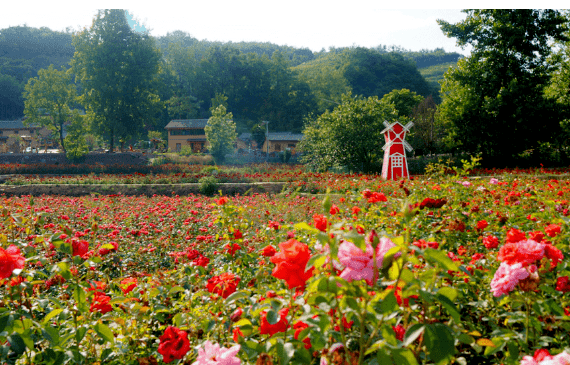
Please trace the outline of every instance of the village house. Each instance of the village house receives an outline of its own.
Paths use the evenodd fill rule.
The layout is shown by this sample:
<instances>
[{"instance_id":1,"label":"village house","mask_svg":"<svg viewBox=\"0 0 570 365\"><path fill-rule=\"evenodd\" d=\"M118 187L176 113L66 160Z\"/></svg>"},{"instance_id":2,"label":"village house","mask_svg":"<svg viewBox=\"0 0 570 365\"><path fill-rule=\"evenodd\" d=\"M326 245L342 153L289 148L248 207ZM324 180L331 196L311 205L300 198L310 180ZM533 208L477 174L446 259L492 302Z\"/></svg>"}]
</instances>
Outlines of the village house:
<instances>
[{"instance_id":1,"label":"village house","mask_svg":"<svg viewBox=\"0 0 570 365\"><path fill-rule=\"evenodd\" d=\"M173 151L180 152L183 146L187 146L191 148L193 152L202 152L206 149L208 145L204 129L209 119L190 119L188 120L173 120L168 123L165 128L168 132L168 150Z\"/></svg>"},{"instance_id":2,"label":"village house","mask_svg":"<svg viewBox=\"0 0 570 365\"><path fill-rule=\"evenodd\" d=\"M40 127L32 125L26 127L21 120L16 120L14 121L0 121L0 152L4 153L8 152L19 153L24 147L38 147L38 131Z\"/></svg>"},{"instance_id":3,"label":"village house","mask_svg":"<svg viewBox=\"0 0 570 365\"><path fill-rule=\"evenodd\" d=\"M262 152L267 152L270 154L274 153L278 153L289 149L293 155L297 153L296 149L298 144L303 138L303 134L298 133L286 132L274 132L268 134L268 138L264 143L261 149Z\"/></svg>"}]
</instances>

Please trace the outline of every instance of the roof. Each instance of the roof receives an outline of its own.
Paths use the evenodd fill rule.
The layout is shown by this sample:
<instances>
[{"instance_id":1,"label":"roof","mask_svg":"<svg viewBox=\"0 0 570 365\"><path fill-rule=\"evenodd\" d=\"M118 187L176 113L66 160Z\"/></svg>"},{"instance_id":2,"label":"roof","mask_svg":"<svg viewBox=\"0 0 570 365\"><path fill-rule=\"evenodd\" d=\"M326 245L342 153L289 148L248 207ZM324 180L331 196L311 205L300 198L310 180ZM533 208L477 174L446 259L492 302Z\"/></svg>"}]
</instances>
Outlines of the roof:
<instances>
[{"instance_id":1,"label":"roof","mask_svg":"<svg viewBox=\"0 0 570 365\"><path fill-rule=\"evenodd\" d=\"M276 132L272 133L268 133L268 139L271 141L298 141L302 140L304 136L300 133L296 134L289 132Z\"/></svg>"},{"instance_id":2,"label":"roof","mask_svg":"<svg viewBox=\"0 0 570 365\"><path fill-rule=\"evenodd\" d=\"M250 141L251 139L251 135L253 134L249 133L242 133L238 138L239 140L246 141Z\"/></svg>"},{"instance_id":3,"label":"roof","mask_svg":"<svg viewBox=\"0 0 570 365\"><path fill-rule=\"evenodd\" d=\"M168 123L165 128L166 129L184 129L203 128L205 127L208 121L208 119L189 119L185 120L173 120Z\"/></svg>"},{"instance_id":4,"label":"roof","mask_svg":"<svg viewBox=\"0 0 570 365\"><path fill-rule=\"evenodd\" d=\"M40 128L39 127L34 125L26 126L23 124L22 120L19 120L15 121L0 121L0 129L12 129L16 130L21 129Z\"/></svg>"}]
</instances>

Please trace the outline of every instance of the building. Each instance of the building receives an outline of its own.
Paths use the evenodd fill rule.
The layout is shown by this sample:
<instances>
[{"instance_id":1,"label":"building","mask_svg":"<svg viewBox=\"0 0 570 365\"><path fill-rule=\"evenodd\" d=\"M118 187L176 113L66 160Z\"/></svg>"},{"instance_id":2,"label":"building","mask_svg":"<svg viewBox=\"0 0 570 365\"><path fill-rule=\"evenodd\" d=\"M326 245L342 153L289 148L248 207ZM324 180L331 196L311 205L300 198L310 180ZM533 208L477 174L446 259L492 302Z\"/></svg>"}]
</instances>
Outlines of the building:
<instances>
[{"instance_id":1,"label":"building","mask_svg":"<svg viewBox=\"0 0 570 365\"><path fill-rule=\"evenodd\" d=\"M38 147L38 130L41 128L35 125L25 126L21 120L17 120L15 121L0 121L0 152L12 152L17 153L26 147Z\"/></svg>"},{"instance_id":2,"label":"building","mask_svg":"<svg viewBox=\"0 0 570 365\"><path fill-rule=\"evenodd\" d=\"M278 153L289 149L293 155L296 153L296 149L297 145L303 138L303 134L297 134L290 132L275 132L273 133L269 133L267 139L264 143L261 149L262 152L267 152L270 154L274 153Z\"/></svg>"},{"instance_id":3,"label":"building","mask_svg":"<svg viewBox=\"0 0 570 365\"><path fill-rule=\"evenodd\" d=\"M191 148L193 152L203 152L208 146L204 129L209 119L190 119L188 120L173 120L169 122L165 128L168 132L168 150L179 152L183 146L187 146Z\"/></svg>"}]
</instances>

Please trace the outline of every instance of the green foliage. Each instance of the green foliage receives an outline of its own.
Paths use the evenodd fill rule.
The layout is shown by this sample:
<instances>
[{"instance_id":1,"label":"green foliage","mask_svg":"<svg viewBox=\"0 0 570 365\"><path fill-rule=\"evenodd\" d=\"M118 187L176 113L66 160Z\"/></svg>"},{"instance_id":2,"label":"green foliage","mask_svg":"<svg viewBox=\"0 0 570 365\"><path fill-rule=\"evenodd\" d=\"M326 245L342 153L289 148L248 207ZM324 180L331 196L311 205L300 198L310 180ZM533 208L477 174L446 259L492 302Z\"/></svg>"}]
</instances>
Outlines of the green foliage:
<instances>
[{"instance_id":1,"label":"green foliage","mask_svg":"<svg viewBox=\"0 0 570 365\"><path fill-rule=\"evenodd\" d=\"M393 90L387 94L382 97L381 101L394 104L397 113L398 120L402 123L412 116L413 111L425 98L418 94L407 89L401 89L399 90Z\"/></svg>"},{"instance_id":2,"label":"green foliage","mask_svg":"<svg viewBox=\"0 0 570 365\"><path fill-rule=\"evenodd\" d=\"M204 195L209 196L213 196L217 192L219 188L219 184L218 179L214 176L205 176L201 178L200 178L199 182L200 186L200 192Z\"/></svg>"},{"instance_id":3,"label":"green foliage","mask_svg":"<svg viewBox=\"0 0 570 365\"><path fill-rule=\"evenodd\" d=\"M0 74L0 120L16 119L22 115L24 110L24 101L22 95L24 89L22 84L19 83L15 77L8 75L4 75Z\"/></svg>"},{"instance_id":4,"label":"green foliage","mask_svg":"<svg viewBox=\"0 0 570 365\"><path fill-rule=\"evenodd\" d=\"M71 64L78 81L82 84L81 102L87 110L93 131L109 140L111 151L117 138L125 140L140 133L143 127L151 127L161 106L157 91L157 77L159 70L160 53L155 46L154 39L147 34L142 34L132 31L128 24L123 10L99 10L91 27L74 35L73 41L76 51Z\"/></svg>"},{"instance_id":5,"label":"green foliage","mask_svg":"<svg viewBox=\"0 0 570 365\"><path fill-rule=\"evenodd\" d=\"M251 132L251 138L256 144L256 148L260 149L265 141L266 137L266 127L262 124L257 124L252 127Z\"/></svg>"},{"instance_id":6,"label":"green foliage","mask_svg":"<svg viewBox=\"0 0 570 365\"><path fill-rule=\"evenodd\" d=\"M501 166L524 162L520 156L524 154L539 160L538 152L541 144L553 141L553 136L561 134L558 112L555 103L545 97L544 89L549 83L553 68L547 62L551 49L550 41L567 39L564 35L566 19L556 10L508 10L466 10L467 18L462 22L455 24L439 21L443 31L450 37L455 37L460 45L472 44L473 50L470 57L459 60L457 67L449 70L445 75L445 80L442 86L443 100L440 110L442 119L447 123L450 131L449 139L454 141L457 148L469 153L481 153L486 162Z\"/></svg>"},{"instance_id":7,"label":"green foliage","mask_svg":"<svg viewBox=\"0 0 570 365\"><path fill-rule=\"evenodd\" d=\"M67 159L75 163L80 163L84 161L86 155L88 154L89 150L86 138L86 132L85 128L84 117L76 116L73 120L71 124L67 126L67 136L65 137L66 155Z\"/></svg>"},{"instance_id":8,"label":"green foliage","mask_svg":"<svg viewBox=\"0 0 570 365\"><path fill-rule=\"evenodd\" d=\"M444 152L444 129L440 120L436 118L437 112L437 105L432 97L428 96L413 108L413 112L411 116L414 124L410 134L406 136L411 146L413 146L415 155L420 155L431 154L440 152Z\"/></svg>"},{"instance_id":9,"label":"green foliage","mask_svg":"<svg viewBox=\"0 0 570 365\"><path fill-rule=\"evenodd\" d=\"M344 166L353 171L360 171L369 172L380 171L384 140L383 136L380 132L384 129L383 121L394 121L398 115L393 105L380 100L375 96L367 98L354 98L350 95L343 95L342 104L338 106L331 112L326 112L314 120L309 120L306 124L303 132L305 137L299 145L304 154L302 161L319 170L324 170L334 167Z\"/></svg>"},{"instance_id":10,"label":"green foliage","mask_svg":"<svg viewBox=\"0 0 570 365\"><path fill-rule=\"evenodd\" d=\"M59 137L59 141L64 151L66 147L63 135L64 128L64 124L70 121L75 122L79 118L77 110L73 109L77 101L76 88L71 81L71 74L64 70L58 71L51 65L46 69L42 69L38 71L38 77L30 79L26 85L24 94L25 102L25 108L24 112L27 118L23 123L30 124L35 124L46 127Z\"/></svg>"},{"instance_id":11,"label":"green foliage","mask_svg":"<svg viewBox=\"0 0 570 365\"><path fill-rule=\"evenodd\" d=\"M224 161L225 155L233 151L234 144L237 137L236 126L232 119L233 117L232 113L226 113L226 109L222 104L213 110L212 115L209 119L207 124L204 129L209 145L209 150L217 163L221 163Z\"/></svg>"}]
</instances>

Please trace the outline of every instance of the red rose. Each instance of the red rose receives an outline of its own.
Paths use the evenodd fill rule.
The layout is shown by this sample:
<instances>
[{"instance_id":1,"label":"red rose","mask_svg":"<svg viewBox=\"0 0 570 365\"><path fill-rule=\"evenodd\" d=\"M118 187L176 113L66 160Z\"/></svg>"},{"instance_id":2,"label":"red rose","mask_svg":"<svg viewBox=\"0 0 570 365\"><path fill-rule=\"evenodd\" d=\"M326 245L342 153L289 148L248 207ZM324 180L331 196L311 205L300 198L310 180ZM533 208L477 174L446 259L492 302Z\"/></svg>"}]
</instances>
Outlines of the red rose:
<instances>
[{"instance_id":1,"label":"red rose","mask_svg":"<svg viewBox=\"0 0 570 365\"><path fill-rule=\"evenodd\" d=\"M233 337L232 337L234 342L237 343L239 342L239 339L244 337L244 335L240 328L234 328L233 331Z\"/></svg>"},{"instance_id":2,"label":"red rose","mask_svg":"<svg viewBox=\"0 0 570 365\"><path fill-rule=\"evenodd\" d=\"M339 211L338 205L337 207L335 204L333 204L330 209L329 212L332 215L336 215L334 214L339 213L340 209Z\"/></svg>"},{"instance_id":3,"label":"red rose","mask_svg":"<svg viewBox=\"0 0 570 365\"><path fill-rule=\"evenodd\" d=\"M112 307L110 303L111 298L103 293L101 292L95 291L93 300L90 306L90 312L99 312L103 314L112 311Z\"/></svg>"},{"instance_id":4,"label":"red rose","mask_svg":"<svg viewBox=\"0 0 570 365\"><path fill-rule=\"evenodd\" d=\"M400 324L396 326L392 326L393 329L396 335L396 339L403 342L405 334L406 331L404 327Z\"/></svg>"},{"instance_id":5,"label":"red rose","mask_svg":"<svg viewBox=\"0 0 570 365\"><path fill-rule=\"evenodd\" d=\"M207 289L210 293L218 294L224 298L224 299L236 291L237 286L240 281L240 278L231 273L225 273L218 276L214 276L208 280Z\"/></svg>"},{"instance_id":6,"label":"red rose","mask_svg":"<svg viewBox=\"0 0 570 365\"><path fill-rule=\"evenodd\" d=\"M220 199L216 200L215 200L218 206L219 205L225 205L228 201L229 199L228 198L224 196L225 197L220 197Z\"/></svg>"},{"instance_id":7,"label":"red rose","mask_svg":"<svg viewBox=\"0 0 570 365\"><path fill-rule=\"evenodd\" d=\"M533 357L536 362L540 362L545 359L550 357L550 354L548 350L546 349L540 349L536 350Z\"/></svg>"},{"instance_id":8,"label":"red rose","mask_svg":"<svg viewBox=\"0 0 570 365\"><path fill-rule=\"evenodd\" d=\"M484 236L483 243L487 249L493 249L498 247L499 243L498 237L490 235L485 237Z\"/></svg>"},{"instance_id":9,"label":"red rose","mask_svg":"<svg viewBox=\"0 0 570 365\"><path fill-rule=\"evenodd\" d=\"M306 281L312 276L313 267L309 271L305 271L306 265L310 258L310 252L307 245L299 242L294 239L291 239L286 242L279 244L280 251L277 253L269 260L276 265L271 274L275 277L286 281L290 289L292 288L304 286Z\"/></svg>"},{"instance_id":10,"label":"red rose","mask_svg":"<svg viewBox=\"0 0 570 365\"><path fill-rule=\"evenodd\" d=\"M564 259L564 257L561 251L561 250L550 244L545 244L544 249L544 255L552 262L552 266L555 267L560 262Z\"/></svg>"},{"instance_id":11,"label":"red rose","mask_svg":"<svg viewBox=\"0 0 570 365\"><path fill-rule=\"evenodd\" d=\"M545 233L550 237L554 237L561 233L561 228L559 225L553 224L549 224L545 229Z\"/></svg>"},{"instance_id":12,"label":"red rose","mask_svg":"<svg viewBox=\"0 0 570 365\"><path fill-rule=\"evenodd\" d=\"M485 221L487 220L480 220L482 221L478 221L476 229L481 230L485 229L488 225L489 224Z\"/></svg>"},{"instance_id":13,"label":"red rose","mask_svg":"<svg viewBox=\"0 0 570 365\"><path fill-rule=\"evenodd\" d=\"M128 294L130 292L136 287L138 283L137 278L131 277L123 279L120 283L120 287L124 295Z\"/></svg>"},{"instance_id":14,"label":"red rose","mask_svg":"<svg viewBox=\"0 0 570 365\"><path fill-rule=\"evenodd\" d=\"M329 224L327 218L322 215L318 214L314 214L313 217L314 223L316 228L321 231L324 232L326 231Z\"/></svg>"},{"instance_id":15,"label":"red rose","mask_svg":"<svg viewBox=\"0 0 570 365\"><path fill-rule=\"evenodd\" d=\"M513 243L515 243L523 240L527 238L526 237L525 233L517 229L513 228L508 231L507 235L506 242Z\"/></svg>"},{"instance_id":16,"label":"red rose","mask_svg":"<svg viewBox=\"0 0 570 365\"><path fill-rule=\"evenodd\" d=\"M21 269L24 267L25 259L21 254L19 249L16 245L11 245L5 250L0 247L0 279L4 279L10 277L15 269Z\"/></svg>"},{"instance_id":17,"label":"red rose","mask_svg":"<svg viewBox=\"0 0 570 365\"><path fill-rule=\"evenodd\" d=\"M285 332L287 329L289 324L286 318L288 314L289 308L284 308L279 311L280 320L274 324L269 324L266 318L267 312L262 310L261 314L260 329L260 334L268 334L272 336L276 333L281 332Z\"/></svg>"},{"instance_id":18,"label":"red rose","mask_svg":"<svg viewBox=\"0 0 570 365\"><path fill-rule=\"evenodd\" d=\"M160 343L158 348L158 352L163 356L163 360L165 363L169 363L175 359L182 359L190 349L190 344L186 332L172 326L166 328L164 334L160 338Z\"/></svg>"},{"instance_id":19,"label":"red rose","mask_svg":"<svg viewBox=\"0 0 570 365\"><path fill-rule=\"evenodd\" d=\"M277 251L276 250L273 246L269 245L265 247L264 247L261 254L266 257L270 257L274 256Z\"/></svg>"},{"instance_id":20,"label":"red rose","mask_svg":"<svg viewBox=\"0 0 570 365\"><path fill-rule=\"evenodd\" d=\"M294 324L293 328L295 329L294 337L297 341L299 338L300 333L305 329L309 327L308 324L305 323L301 321L299 321ZM309 337L306 337L301 341L305 343L305 348L308 349L312 347Z\"/></svg>"},{"instance_id":21,"label":"red rose","mask_svg":"<svg viewBox=\"0 0 570 365\"><path fill-rule=\"evenodd\" d=\"M568 276L563 276L565 277L559 277L557 280L556 286L556 290L563 292L569 292L570 290L570 280Z\"/></svg>"},{"instance_id":22,"label":"red rose","mask_svg":"<svg viewBox=\"0 0 570 365\"><path fill-rule=\"evenodd\" d=\"M74 256L78 256L82 257L83 256L88 252L89 248L89 244L87 241L83 240L79 240L73 239L71 243L73 251L72 255Z\"/></svg>"}]
</instances>

